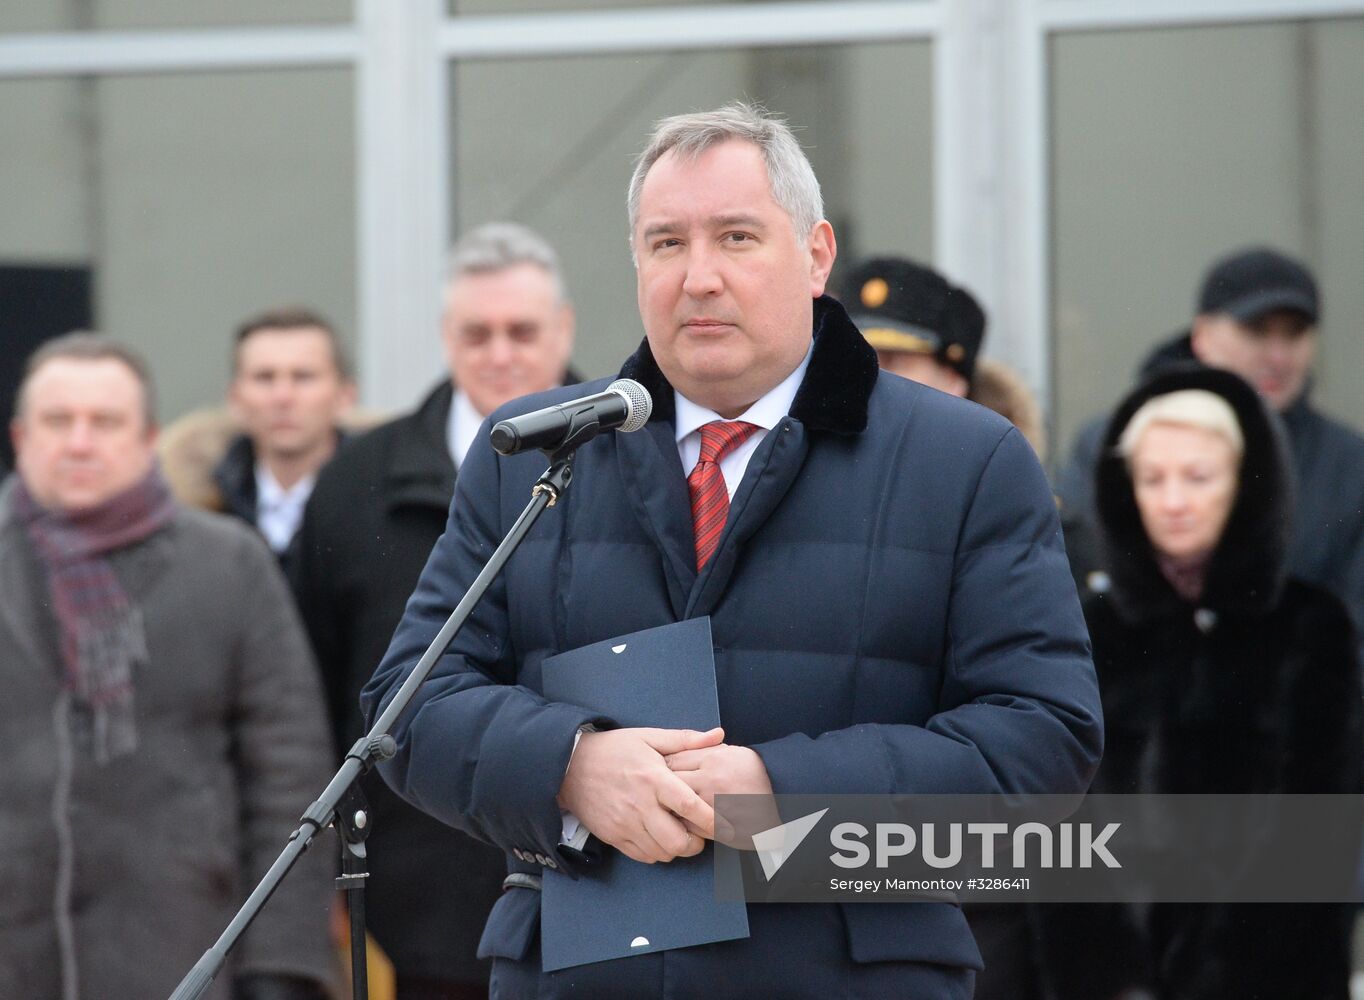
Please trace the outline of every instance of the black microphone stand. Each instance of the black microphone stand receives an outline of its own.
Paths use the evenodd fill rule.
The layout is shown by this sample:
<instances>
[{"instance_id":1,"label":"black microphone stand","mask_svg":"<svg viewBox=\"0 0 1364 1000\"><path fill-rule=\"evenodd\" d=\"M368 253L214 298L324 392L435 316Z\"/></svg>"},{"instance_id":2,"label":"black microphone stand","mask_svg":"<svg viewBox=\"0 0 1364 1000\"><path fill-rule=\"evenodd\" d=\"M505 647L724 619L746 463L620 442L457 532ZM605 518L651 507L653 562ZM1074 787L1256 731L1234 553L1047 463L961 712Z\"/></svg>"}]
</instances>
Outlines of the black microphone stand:
<instances>
[{"instance_id":1,"label":"black microphone stand","mask_svg":"<svg viewBox=\"0 0 1364 1000\"><path fill-rule=\"evenodd\" d=\"M544 452L552 463L533 486L531 500L366 736L357 741L319 798L307 808L286 846L212 947L208 949L176 988L170 1000L196 1000L204 995L223 966L229 952L321 829L336 824L342 844L342 875L336 882L346 893L350 909L351 953L354 1000L367 1000L367 978L363 895L366 863L365 839L371 831L370 816L358 784L359 777L396 753L396 740L388 733L475 607L545 508L555 505L571 482L575 449L598 433L599 425L594 420L576 427L556 449Z\"/></svg>"}]
</instances>

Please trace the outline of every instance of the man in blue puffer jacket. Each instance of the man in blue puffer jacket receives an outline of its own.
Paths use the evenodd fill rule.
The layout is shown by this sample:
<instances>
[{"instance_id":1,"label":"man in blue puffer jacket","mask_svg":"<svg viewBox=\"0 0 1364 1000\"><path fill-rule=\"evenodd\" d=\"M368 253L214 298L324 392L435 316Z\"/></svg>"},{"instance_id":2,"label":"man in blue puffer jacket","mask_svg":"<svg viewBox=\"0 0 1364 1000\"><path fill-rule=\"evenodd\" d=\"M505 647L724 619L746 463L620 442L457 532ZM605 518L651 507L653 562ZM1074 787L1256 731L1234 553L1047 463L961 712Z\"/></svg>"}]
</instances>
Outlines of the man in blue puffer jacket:
<instances>
[{"instance_id":1,"label":"man in blue puffer jacket","mask_svg":"<svg viewBox=\"0 0 1364 1000\"><path fill-rule=\"evenodd\" d=\"M655 402L651 420L640 433L599 436L577 452L573 489L535 527L395 728L400 751L384 772L397 791L438 818L504 848L511 872L535 875L547 868L590 879L583 854L563 842L565 812L601 842L637 860L662 863L699 853L713 834L715 793L1071 793L1084 791L1101 753L1102 729L1092 662L1050 491L1030 446L1004 418L975 405L878 371L875 356L839 304L822 293L837 250L811 167L786 126L743 104L662 121L635 169L628 204L645 340L620 373L645 385ZM864 905L750 905L748 938L548 972L540 968L538 893L512 887L493 909L480 950L494 959L494 997L970 997L980 957L959 909L947 902ZM549 655L644 629L709 614L724 734L629 728L542 695L541 664ZM545 463L536 453L498 460L482 435L465 460L450 518L363 701L371 721L392 696L520 511ZM494 421L602 388L604 383L526 397L493 414Z\"/></svg>"}]
</instances>

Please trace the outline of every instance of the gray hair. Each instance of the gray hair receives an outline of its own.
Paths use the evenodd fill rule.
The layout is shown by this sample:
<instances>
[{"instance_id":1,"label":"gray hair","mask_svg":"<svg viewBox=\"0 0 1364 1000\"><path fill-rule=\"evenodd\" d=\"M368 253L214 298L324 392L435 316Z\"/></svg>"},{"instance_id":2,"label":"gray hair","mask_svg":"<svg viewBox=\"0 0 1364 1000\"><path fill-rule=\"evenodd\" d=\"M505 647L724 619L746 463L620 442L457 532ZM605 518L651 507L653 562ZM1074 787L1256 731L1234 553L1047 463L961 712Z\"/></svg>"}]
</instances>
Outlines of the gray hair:
<instances>
[{"instance_id":1,"label":"gray hair","mask_svg":"<svg viewBox=\"0 0 1364 1000\"><path fill-rule=\"evenodd\" d=\"M787 123L758 106L736 101L712 111L678 115L660 120L636 163L628 188L627 204L631 244L638 217L641 190L648 171L666 153L673 150L678 157L694 160L711 147L732 139L747 141L757 146L763 157L774 200L787 212L798 239L803 239L825 217L820 186L808 159Z\"/></svg>"},{"instance_id":2,"label":"gray hair","mask_svg":"<svg viewBox=\"0 0 1364 1000\"><path fill-rule=\"evenodd\" d=\"M446 288L465 275L496 272L522 264L530 264L543 268L551 279L556 299L564 301L565 293L558 255L544 238L526 226L510 222L492 222L477 227L460 239L450 251L446 269Z\"/></svg>"}]
</instances>

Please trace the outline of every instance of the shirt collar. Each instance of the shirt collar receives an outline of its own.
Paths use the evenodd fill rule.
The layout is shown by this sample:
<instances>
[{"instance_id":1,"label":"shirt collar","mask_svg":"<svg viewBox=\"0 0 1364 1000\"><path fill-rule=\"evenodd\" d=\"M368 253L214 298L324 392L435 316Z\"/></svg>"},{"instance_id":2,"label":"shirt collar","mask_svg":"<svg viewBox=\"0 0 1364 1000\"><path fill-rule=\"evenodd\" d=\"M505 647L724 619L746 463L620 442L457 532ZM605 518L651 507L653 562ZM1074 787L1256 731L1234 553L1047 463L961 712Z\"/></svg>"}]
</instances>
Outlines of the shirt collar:
<instances>
[{"instance_id":1,"label":"shirt collar","mask_svg":"<svg viewBox=\"0 0 1364 1000\"><path fill-rule=\"evenodd\" d=\"M287 490L280 484L263 462L257 462L254 471L257 494L257 506L262 509L277 509L300 497L306 498L310 492L316 478L315 474L304 477Z\"/></svg>"},{"instance_id":2,"label":"shirt collar","mask_svg":"<svg viewBox=\"0 0 1364 1000\"><path fill-rule=\"evenodd\" d=\"M779 384L757 400L742 414L735 418L770 431L789 413L793 402L809 366L813 350L813 340L801 363ZM715 412L688 399L674 389L676 441L681 441L707 423L725 419Z\"/></svg>"},{"instance_id":3,"label":"shirt collar","mask_svg":"<svg viewBox=\"0 0 1364 1000\"><path fill-rule=\"evenodd\" d=\"M460 389L455 389L448 414L446 433L448 449L455 466L459 468L477 436L477 432L484 420L484 416L478 412L465 392Z\"/></svg>"}]
</instances>

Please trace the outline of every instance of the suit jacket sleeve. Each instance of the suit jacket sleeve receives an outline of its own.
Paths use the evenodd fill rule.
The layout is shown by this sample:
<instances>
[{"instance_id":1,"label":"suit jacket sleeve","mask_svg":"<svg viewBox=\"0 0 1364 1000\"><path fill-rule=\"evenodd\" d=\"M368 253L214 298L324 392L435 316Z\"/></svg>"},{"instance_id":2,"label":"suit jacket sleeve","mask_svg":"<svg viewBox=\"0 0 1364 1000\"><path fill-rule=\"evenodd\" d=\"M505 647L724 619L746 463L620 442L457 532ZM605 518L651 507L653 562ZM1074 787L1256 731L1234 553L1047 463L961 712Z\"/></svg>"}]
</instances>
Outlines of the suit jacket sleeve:
<instances>
[{"instance_id":1,"label":"suit jacket sleeve","mask_svg":"<svg viewBox=\"0 0 1364 1000\"><path fill-rule=\"evenodd\" d=\"M959 533L955 554L939 711L923 725L865 724L813 736L799 733L756 746L777 793L1078 793L1087 789L1102 748L1101 709L1086 629L1067 564L1054 502L1034 453L1017 431L1009 428L986 461Z\"/></svg>"},{"instance_id":2,"label":"suit jacket sleeve","mask_svg":"<svg viewBox=\"0 0 1364 1000\"><path fill-rule=\"evenodd\" d=\"M560 867L572 875L577 859L559 849L562 816L555 800L580 726L592 723L603 727L611 722L571 705L551 702L517 681L518 652L511 646L505 587L500 579L493 583L393 729L399 753L380 769L388 783L404 798L447 824L511 852L514 848L561 859ZM483 433L462 466L447 528L435 546L385 656L361 698L370 726L392 698L494 551L510 524L499 523L499 465Z\"/></svg>"}]
</instances>

